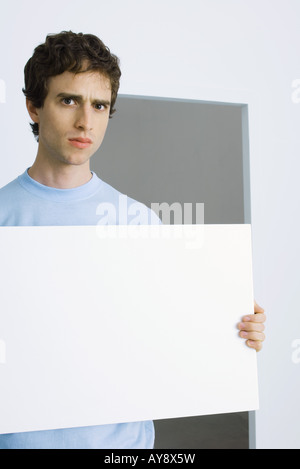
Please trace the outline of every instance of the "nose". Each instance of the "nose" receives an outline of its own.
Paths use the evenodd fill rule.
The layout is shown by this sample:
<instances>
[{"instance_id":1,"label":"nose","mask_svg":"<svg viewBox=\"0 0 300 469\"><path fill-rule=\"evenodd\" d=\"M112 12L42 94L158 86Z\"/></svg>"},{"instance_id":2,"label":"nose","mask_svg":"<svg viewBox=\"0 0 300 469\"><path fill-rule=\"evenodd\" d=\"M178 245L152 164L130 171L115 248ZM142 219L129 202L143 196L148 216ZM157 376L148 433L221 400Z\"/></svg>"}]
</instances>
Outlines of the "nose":
<instances>
[{"instance_id":1,"label":"nose","mask_svg":"<svg viewBox=\"0 0 300 469\"><path fill-rule=\"evenodd\" d=\"M82 106L77 112L76 116L75 127L82 130L87 131L88 131L92 130L93 126L92 121L92 115L91 111L93 111L87 106Z\"/></svg>"}]
</instances>

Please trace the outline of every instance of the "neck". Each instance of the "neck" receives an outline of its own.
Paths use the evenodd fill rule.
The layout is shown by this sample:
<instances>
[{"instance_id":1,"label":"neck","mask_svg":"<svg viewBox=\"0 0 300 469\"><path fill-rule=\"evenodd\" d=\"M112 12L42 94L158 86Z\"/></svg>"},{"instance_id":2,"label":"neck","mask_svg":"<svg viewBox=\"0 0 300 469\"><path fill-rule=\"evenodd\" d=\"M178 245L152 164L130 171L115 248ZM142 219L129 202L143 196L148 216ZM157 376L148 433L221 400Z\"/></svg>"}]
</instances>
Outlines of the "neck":
<instances>
[{"instance_id":1,"label":"neck","mask_svg":"<svg viewBox=\"0 0 300 469\"><path fill-rule=\"evenodd\" d=\"M77 187L87 183L92 178L92 174L90 170L89 160L84 163L79 165L56 162L42 161L37 157L33 165L29 168L28 173L31 178L44 185L55 188L62 189L69 189Z\"/></svg>"}]
</instances>

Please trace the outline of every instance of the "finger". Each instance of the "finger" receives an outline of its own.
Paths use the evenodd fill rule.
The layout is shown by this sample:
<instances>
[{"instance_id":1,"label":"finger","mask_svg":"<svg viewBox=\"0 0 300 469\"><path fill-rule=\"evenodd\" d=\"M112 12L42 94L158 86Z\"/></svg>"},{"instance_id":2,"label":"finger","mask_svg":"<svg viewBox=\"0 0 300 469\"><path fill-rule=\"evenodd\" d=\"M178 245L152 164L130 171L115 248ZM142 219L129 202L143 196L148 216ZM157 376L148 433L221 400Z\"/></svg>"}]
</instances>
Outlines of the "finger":
<instances>
[{"instance_id":1,"label":"finger","mask_svg":"<svg viewBox=\"0 0 300 469\"><path fill-rule=\"evenodd\" d=\"M248 340L246 342L247 346L254 349L258 352L262 349L263 345L264 344L260 341L256 341Z\"/></svg>"},{"instance_id":2,"label":"finger","mask_svg":"<svg viewBox=\"0 0 300 469\"><path fill-rule=\"evenodd\" d=\"M257 322L242 322L238 324L238 328L241 330L248 331L254 331L261 332L265 330L265 326L263 323Z\"/></svg>"},{"instance_id":3,"label":"finger","mask_svg":"<svg viewBox=\"0 0 300 469\"><path fill-rule=\"evenodd\" d=\"M256 301L254 301L254 313L263 313L265 312L263 308L256 303Z\"/></svg>"},{"instance_id":4,"label":"finger","mask_svg":"<svg viewBox=\"0 0 300 469\"><path fill-rule=\"evenodd\" d=\"M252 314L244 316L242 319L243 322L249 322L262 323L266 321L266 316L264 313L261 313L257 314Z\"/></svg>"},{"instance_id":5,"label":"finger","mask_svg":"<svg viewBox=\"0 0 300 469\"><path fill-rule=\"evenodd\" d=\"M265 339L265 334L262 332L249 332L242 330L239 334L241 338L244 338L248 340L259 341L264 341Z\"/></svg>"}]
</instances>

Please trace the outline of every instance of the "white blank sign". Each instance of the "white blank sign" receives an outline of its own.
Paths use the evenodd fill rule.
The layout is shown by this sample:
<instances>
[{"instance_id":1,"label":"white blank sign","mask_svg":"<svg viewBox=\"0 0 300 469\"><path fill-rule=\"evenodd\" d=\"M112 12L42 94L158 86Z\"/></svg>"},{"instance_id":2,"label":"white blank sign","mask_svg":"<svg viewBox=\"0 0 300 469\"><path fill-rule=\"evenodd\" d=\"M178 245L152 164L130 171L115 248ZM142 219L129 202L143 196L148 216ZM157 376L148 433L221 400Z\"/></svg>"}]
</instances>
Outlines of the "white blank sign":
<instances>
[{"instance_id":1,"label":"white blank sign","mask_svg":"<svg viewBox=\"0 0 300 469\"><path fill-rule=\"evenodd\" d=\"M0 366L0 433L6 433L103 424L253 410L258 408L256 352L248 348L238 334L237 324L243 315L253 312L251 244L251 225L164 225L160 226L0 227L0 234L0 337L3 351Z\"/></svg>"}]
</instances>

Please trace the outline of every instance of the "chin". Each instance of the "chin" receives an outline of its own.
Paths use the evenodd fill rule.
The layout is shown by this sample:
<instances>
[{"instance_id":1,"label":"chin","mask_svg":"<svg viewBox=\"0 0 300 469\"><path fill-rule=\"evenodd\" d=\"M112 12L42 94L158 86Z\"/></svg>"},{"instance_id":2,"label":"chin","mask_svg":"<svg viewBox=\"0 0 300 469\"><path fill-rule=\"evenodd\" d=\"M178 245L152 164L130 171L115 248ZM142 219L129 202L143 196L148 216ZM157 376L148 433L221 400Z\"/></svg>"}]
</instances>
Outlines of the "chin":
<instances>
[{"instance_id":1,"label":"chin","mask_svg":"<svg viewBox=\"0 0 300 469\"><path fill-rule=\"evenodd\" d=\"M62 161L64 163L68 165L75 166L79 166L84 165L88 163L90 159L90 156L86 157L88 156L79 155L77 154L78 155L73 155L67 158L63 158Z\"/></svg>"}]
</instances>

